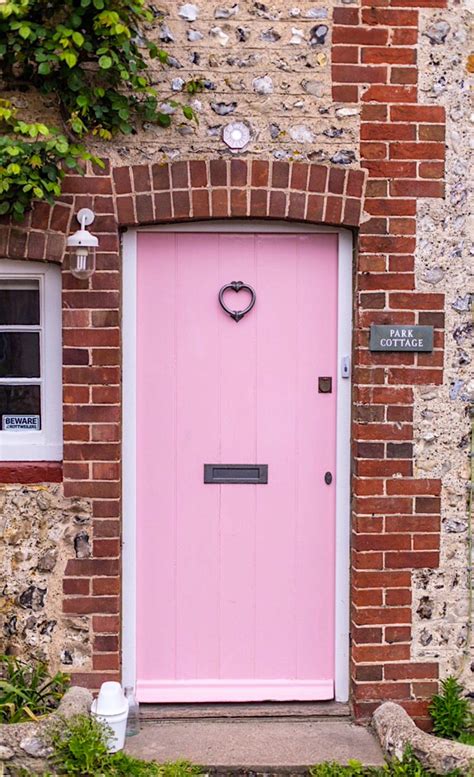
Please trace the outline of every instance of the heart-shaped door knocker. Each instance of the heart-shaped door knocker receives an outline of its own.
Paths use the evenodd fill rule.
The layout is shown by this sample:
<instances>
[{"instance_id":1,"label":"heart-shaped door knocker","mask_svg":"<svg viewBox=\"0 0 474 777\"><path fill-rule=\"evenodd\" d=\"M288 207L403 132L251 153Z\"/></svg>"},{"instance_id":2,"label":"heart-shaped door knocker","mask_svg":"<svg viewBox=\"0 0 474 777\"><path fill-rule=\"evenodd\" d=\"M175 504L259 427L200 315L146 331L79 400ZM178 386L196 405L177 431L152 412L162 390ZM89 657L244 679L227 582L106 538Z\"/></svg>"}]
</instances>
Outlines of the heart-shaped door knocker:
<instances>
[{"instance_id":1,"label":"heart-shaped door knocker","mask_svg":"<svg viewBox=\"0 0 474 777\"><path fill-rule=\"evenodd\" d=\"M250 286L240 281L234 281L222 287L219 292L219 302L224 311L237 322L241 320L254 306L256 299L256 291ZM226 291L231 289L236 292L238 292L243 289L249 292L251 296L251 299L247 307L242 310L230 310L226 305L224 301L224 295Z\"/></svg>"}]
</instances>

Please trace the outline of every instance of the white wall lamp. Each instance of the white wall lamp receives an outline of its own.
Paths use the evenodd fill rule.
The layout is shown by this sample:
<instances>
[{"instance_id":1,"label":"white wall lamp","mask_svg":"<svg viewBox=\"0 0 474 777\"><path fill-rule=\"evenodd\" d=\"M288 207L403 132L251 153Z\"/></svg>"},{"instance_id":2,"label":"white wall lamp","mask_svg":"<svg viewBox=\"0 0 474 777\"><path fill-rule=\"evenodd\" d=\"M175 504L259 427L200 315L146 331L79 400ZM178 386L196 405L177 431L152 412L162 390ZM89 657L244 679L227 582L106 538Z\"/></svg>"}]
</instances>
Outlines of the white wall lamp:
<instances>
[{"instance_id":1,"label":"white wall lamp","mask_svg":"<svg viewBox=\"0 0 474 777\"><path fill-rule=\"evenodd\" d=\"M90 277L96 269L96 249L99 244L98 238L86 229L95 219L95 215L93 211L88 208L81 208L76 217L81 226L74 234L68 237L67 242L67 246L69 250L69 260L70 270L74 277L82 280Z\"/></svg>"}]
</instances>

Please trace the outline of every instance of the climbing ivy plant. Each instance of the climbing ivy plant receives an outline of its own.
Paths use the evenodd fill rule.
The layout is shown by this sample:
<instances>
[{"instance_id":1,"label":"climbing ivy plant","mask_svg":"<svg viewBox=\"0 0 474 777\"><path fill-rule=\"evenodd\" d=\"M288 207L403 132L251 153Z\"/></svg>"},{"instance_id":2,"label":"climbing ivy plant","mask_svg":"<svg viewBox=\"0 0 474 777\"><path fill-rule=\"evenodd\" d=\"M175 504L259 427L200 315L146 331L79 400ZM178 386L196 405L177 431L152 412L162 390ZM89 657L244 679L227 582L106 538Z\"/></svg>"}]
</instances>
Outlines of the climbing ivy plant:
<instances>
[{"instance_id":1,"label":"climbing ivy plant","mask_svg":"<svg viewBox=\"0 0 474 777\"><path fill-rule=\"evenodd\" d=\"M32 199L58 197L64 166L78 170L79 160L89 158L85 149L75 143L91 135L108 141L118 134L130 134L139 119L166 127L171 123L170 113L160 109L159 95L151 84L148 67L150 57L166 64L167 54L148 39L146 32L154 16L144 0L9 0L0 3L0 71L4 88L15 91L33 89L56 100L63 124L62 130L41 124L27 124L18 121L10 104L3 102L0 118L0 131L3 135L0 147L0 211L20 218ZM191 106L174 103L173 108L181 108L186 120L194 119ZM54 174L53 166L61 169Z\"/></svg>"},{"instance_id":2,"label":"climbing ivy plant","mask_svg":"<svg viewBox=\"0 0 474 777\"><path fill-rule=\"evenodd\" d=\"M84 147L71 143L68 138L56 130L41 123L27 123L18 119L16 110L9 101L0 99L0 215L11 215L18 221L22 220L33 199L43 200L51 204L61 195L61 183L67 171L82 172L82 162L94 158ZM100 160L94 159L100 165L104 165Z\"/></svg>"}]
</instances>

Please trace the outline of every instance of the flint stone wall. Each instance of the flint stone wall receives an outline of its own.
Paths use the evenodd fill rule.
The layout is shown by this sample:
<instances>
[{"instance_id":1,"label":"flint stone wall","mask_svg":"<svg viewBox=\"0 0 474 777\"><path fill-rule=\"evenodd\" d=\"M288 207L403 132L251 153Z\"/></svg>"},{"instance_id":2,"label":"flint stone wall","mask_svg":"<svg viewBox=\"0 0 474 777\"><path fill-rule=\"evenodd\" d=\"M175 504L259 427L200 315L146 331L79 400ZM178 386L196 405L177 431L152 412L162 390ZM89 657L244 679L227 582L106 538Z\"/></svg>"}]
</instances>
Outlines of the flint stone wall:
<instances>
[{"instance_id":1,"label":"flint stone wall","mask_svg":"<svg viewBox=\"0 0 474 777\"><path fill-rule=\"evenodd\" d=\"M83 558L91 553L91 539L90 504L85 500L64 497L62 484L43 485L0 485L0 539L2 546L0 557L0 639L1 651L17 655L26 660L42 660L48 663L51 671L61 670L67 672L73 667L89 667L91 647L90 636L90 616L68 616L62 613L63 581L67 560L72 557Z\"/></svg>"}]
</instances>

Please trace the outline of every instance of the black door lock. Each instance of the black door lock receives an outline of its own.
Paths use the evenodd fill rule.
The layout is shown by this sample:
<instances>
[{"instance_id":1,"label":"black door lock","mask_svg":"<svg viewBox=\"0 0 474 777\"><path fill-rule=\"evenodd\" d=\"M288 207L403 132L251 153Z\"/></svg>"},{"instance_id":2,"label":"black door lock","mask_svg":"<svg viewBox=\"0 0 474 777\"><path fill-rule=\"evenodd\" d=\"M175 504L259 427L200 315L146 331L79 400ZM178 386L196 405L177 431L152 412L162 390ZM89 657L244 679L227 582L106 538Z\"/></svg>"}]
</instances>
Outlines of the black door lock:
<instances>
[{"instance_id":1,"label":"black door lock","mask_svg":"<svg viewBox=\"0 0 474 777\"><path fill-rule=\"evenodd\" d=\"M329 485L332 483L332 479L333 479L332 473L328 471L328 472L325 473L324 479L326 484Z\"/></svg>"}]
</instances>

